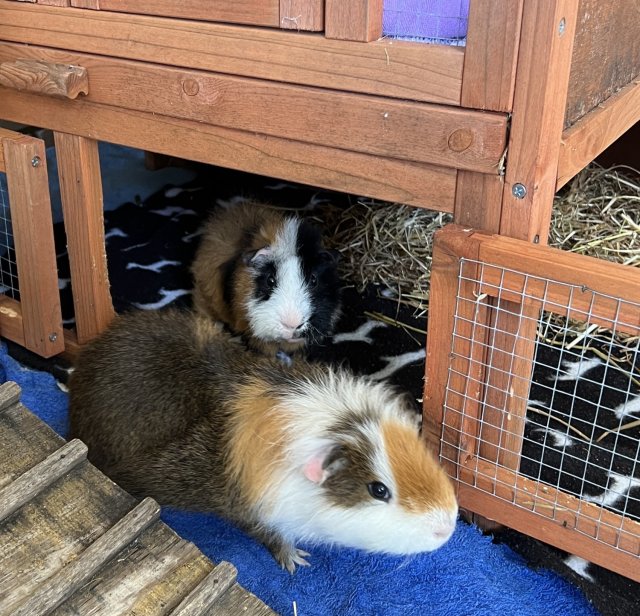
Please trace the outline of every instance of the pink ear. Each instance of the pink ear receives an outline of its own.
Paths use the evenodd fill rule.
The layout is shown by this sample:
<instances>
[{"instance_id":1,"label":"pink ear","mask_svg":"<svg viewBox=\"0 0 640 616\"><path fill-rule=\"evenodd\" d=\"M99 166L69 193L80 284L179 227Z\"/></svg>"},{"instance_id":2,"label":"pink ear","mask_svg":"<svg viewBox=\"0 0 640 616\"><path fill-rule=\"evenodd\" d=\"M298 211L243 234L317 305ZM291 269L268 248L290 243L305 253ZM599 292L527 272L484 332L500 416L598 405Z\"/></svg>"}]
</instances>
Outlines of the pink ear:
<instances>
[{"instance_id":1,"label":"pink ear","mask_svg":"<svg viewBox=\"0 0 640 616\"><path fill-rule=\"evenodd\" d=\"M265 257L269 256L272 252L271 246L267 246L258 250L253 256L251 260L252 262L259 261Z\"/></svg>"},{"instance_id":2,"label":"pink ear","mask_svg":"<svg viewBox=\"0 0 640 616\"><path fill-rule=\"evenodd\" d=\"M324 476L323 464L325 456L321 454L319 454L308 461L303 468L303 472L306 478L314 483L318 484L322 483Z\"/></svg>"}]
</instances>

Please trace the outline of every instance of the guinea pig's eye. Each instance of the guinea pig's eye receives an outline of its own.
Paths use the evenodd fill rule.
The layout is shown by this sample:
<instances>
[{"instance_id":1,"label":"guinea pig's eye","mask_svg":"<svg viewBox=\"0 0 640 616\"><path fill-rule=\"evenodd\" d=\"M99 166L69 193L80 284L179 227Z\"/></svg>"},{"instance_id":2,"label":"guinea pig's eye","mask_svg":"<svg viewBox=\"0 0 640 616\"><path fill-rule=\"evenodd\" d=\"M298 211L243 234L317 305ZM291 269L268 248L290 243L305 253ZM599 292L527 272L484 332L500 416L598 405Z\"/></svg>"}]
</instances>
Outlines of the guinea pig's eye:
<instances>
[{"instance_id":1,"label":"guinea pig's eye","mask_svg":"<svg viewBox=\"0 0 640 616\"><path fill-rule=\"evenodd\" d=\"M309 285L312 287L316 287L318 283L317 277L316 276L312 274L310 277L309 281Z\"/></svg>"},{"instance_id":2,"label":"guinea pig's eye","mask_svg":"<svg viewBox=\"0 0 640 616\"><path fill-rule=\"evenodd\" d=\"M273 289L276 285L276 280L275 276L271 274L267 278L267 284L268 288Z\"/></svg>"},{"instance_id":3,"label":"guinea pig's eye","mask_svg":"<svg viewBox=\"0 0 640 616\"><path fill-rule=\"evenodd\" d=\"M387 486L380 482L375 481L368 484L367 487L370 494L374 499L380 500L386 502L390 500L391 494Z\"/></svg>"}]
</instances>

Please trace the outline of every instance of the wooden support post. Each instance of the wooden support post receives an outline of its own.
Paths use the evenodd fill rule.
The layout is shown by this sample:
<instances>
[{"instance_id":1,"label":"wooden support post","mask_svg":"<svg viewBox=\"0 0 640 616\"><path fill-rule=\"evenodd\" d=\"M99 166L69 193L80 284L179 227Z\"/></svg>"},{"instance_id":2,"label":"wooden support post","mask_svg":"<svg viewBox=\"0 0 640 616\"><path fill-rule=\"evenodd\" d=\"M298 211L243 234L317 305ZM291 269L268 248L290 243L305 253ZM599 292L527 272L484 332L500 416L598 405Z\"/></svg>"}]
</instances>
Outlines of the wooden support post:
<instances>
[{"instance_id":1,"label":"wooden support post","mask_svg":"<svg viewBox=\"0 0 640 616\"><path fill-rule=\"evenodd\" d=\"M53 231L45 148L42 140L4 130L0 135L4 164L6 171L13 240L15 251L19 290L21 303L22 331L18 332L18 342L23 343L28 349L45 357L49 357L64 350L64 344Z\"/></svg>"},{"instance_id":2,"label":"wooden support post","mask_svg":"<svg viewBox=\"0 0 640 616\"><path fill-rule=\"evenodd\" d=\"M87 342L102 332L115 315L110 295L105 244L102 188L97 144L95 140L64 133L54 132L57 156L65 227L67 236L76 324L77 339L80 344Z\"/></svg>"},{"instance_id":3,"label":"wooden support post","mask_svg":"<svg viewBox=\"0 0 640 616\"><path fill-rule=\"evenodd\" d=\"M280 0L280 28L285 29L296 30L321 31L324 26L324 5L323 0Z\"/></svg>"},{"instance_id":4,"label":"wooden support post","mask_svg":"<svg viewBox=\"0 0 640 616\"><path fill-rule=\"evenodd\" d=\"M382 0L351 0L347 3L343 0L325 0L325 34L326 38L366 42L378 39L382 36L382 22L383 4Z\"/></svg>"}]
</instances>

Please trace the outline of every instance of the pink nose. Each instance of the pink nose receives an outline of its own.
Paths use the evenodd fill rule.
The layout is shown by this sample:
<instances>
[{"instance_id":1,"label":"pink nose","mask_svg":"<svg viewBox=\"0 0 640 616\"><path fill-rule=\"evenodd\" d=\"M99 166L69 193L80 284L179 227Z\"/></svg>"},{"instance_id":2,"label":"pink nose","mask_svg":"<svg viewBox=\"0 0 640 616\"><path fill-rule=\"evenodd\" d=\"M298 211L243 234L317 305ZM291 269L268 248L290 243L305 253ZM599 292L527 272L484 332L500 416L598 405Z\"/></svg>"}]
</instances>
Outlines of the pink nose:
<instances>
[{"instance_id":1,"label":"pink nose","mask_svg":"<svg viewBox=\"0 0 640 616\"><path fill-rule=\"evenodd\" d=\"M450 537L455 529L456 523L455 519L441 524L435 528L433 533L436 538L444 539Z\"/></svg>"},{"instance_id":2,"label":"pink nose","mask_svg":"<svg viewBox=\"0 0 640 616\"><path fill-rule=\"evenodd\" d=\"M284 328L288 330L293 331L300 327L302 324L302 317L299 315L294 315L288 314L281 319L281 323Z\"/></svg>"}]
</instances>

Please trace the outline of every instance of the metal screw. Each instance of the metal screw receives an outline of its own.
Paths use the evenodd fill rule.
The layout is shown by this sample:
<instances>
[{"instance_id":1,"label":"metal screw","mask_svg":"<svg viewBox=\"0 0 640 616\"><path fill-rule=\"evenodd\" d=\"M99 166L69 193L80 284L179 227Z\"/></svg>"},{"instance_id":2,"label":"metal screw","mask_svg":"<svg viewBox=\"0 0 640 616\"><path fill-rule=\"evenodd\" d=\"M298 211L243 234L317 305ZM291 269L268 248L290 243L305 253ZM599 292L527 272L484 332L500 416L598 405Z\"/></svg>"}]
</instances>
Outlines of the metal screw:
<instances>
[{"instance_id":1,"label":"metal screw","mask_svg":"<svg viewBox=\"0 0 640 616\"><path fill-rule=\"evenodd\" d=\"M566 22L565 18L562 18L559 23L558 31L560 36L561 36L564 34L566 27Z\"/></svg>"},{"instance_id":2,"label":"metal screw","mask_svg":"<svg viewBox=\"0 0 640 616\"><path fill-rule=\"evenodd\" d=\"M55 342L57 339L57 333L54 332L49 335L49 339L51 342Z\"/></svg>"},{"instance_id":3,"label":"metal screw","mask_svg":"<svg viewBox=\"0 0 640 616\"><path fill-rule=\"evenodd\" d=\"M533 240L534 245L535 244L539 244L540 239L539 235L536 234Z\"/></svg>"},{"instance_id":4,"label":"metal screw","mask_svg":"<svg viewBox=\"0 0 640 616\"><path fill-rule=\"evenodd\" d=\"M512 195L518 199L522 199L526 196L527 192L527 190L526 186L521 183L515 183L512 188Z\"/></svg>"},{"instance_id":5,"label":"metal screw","mask_svg":"<svg viewBox=\"0 0 640 616\"><path fill-rule=\"evenodd\" d=\"M39 156L34 156L31 161L32 167L36 167L40 166L41 162L41 160Z\"/></svg>"}]
</instances>

